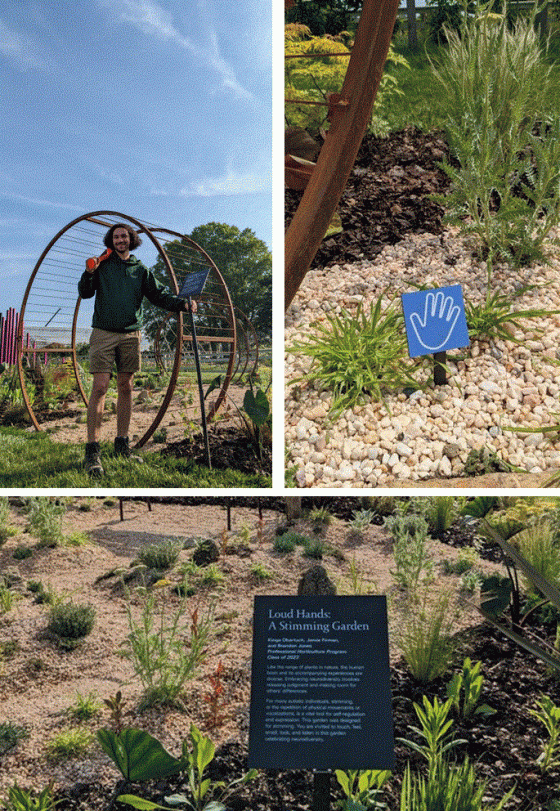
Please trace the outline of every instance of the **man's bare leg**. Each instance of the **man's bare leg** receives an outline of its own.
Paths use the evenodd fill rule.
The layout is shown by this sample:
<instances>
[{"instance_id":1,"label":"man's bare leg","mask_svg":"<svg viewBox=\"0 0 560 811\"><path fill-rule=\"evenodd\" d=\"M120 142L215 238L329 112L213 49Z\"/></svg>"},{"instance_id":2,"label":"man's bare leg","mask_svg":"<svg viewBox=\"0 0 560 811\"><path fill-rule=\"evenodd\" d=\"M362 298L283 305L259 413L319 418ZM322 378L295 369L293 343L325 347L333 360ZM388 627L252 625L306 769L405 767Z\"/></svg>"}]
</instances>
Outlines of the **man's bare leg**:
<instances>
[{"instance_id":1,"label":"man's bare leg","mask_svg":"<svg viewBox=\"0 0 560 811\"><path fill-rule=\"evenodd\" d=\"M99 440L101 432L101 427L106 395L111 377L110 373L94 373L92 389L87 410L87 440L84 464L87 473L93 477L101 477L104 472L100 458Z\"/></svg>"},{"instance_id":2,"label":"man's bare leg","mask_svg":"<svg viewBox=\"0 0 560 811\"><path fill-rule=\"evenodd\" d=\"M117 397L117 436L122 437L127 437L128 435L132 411L133 373L117 372L117 388L118 392Z\"/></svg>"},{"instance_id":3,"label":"man's bare leg","mask_svg":"<svg viewBox=\"0 0 560 811\"><path fill-rule=\"evenodd\" d=\"M93 378L93 384L88 406L87 415L87 442L99 442L101 431L102 418L105 404L105 400L111 377L110 373L94 373Z\"/></svg>"},{"instance_id":4,"label":"man's bare leg","mask_svg":"<svg viewBox=\"0 0 560 811\"><path fill-rule=\"evenodd\" d=\"M131 461L142 462L142 457L132 455L130 451L128 435L132 410L133 373L117 373L117 387L118 391L117 404L117 436L115 439L115 452L117 456L125 457Z\"/></svg>"}]
</instances>

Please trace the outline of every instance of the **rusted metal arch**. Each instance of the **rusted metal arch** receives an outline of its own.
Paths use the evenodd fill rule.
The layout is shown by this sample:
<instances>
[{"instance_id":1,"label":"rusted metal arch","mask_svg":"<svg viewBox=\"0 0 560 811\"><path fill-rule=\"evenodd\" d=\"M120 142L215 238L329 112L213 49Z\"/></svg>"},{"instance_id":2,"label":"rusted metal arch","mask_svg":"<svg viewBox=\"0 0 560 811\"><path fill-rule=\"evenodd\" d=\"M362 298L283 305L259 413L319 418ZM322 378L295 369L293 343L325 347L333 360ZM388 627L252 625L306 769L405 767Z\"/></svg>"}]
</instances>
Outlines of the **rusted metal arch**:
<instances>
[{"instance_id":1,"label":"rusted metal arch","mask_svg":"<svg viewBox=\"0 0 560 811\"><path fill-rule=\"evenodd\" d=\"M371 114L390 44L400 0L364 0L361 14L343 86L340 93L331 95L330 126L313 171L285 236L285 309L292 302L310 266L330 223L353 166Z\"/></svg>"},{"instance_id":2,"label":"rusted metal arch","mask_svg":"<svg viewBox=\"0 0 560 811\"><path fill-rule=\"evenodd\" d=\"M259 361L259 346L258 337L251 321L245 313L236 307L235 309L236 319L240 332L243 337L243 350L241 340L238 341L238 359L234 373L234 379L240 382L246 373L250 375L257 372ZM240 367L244 360L243 368Z\"/></svg>"},{"instance_id":3,"label":"rusted metal arch","mask_svg":"<svg viewBox=\"0 0 560 811\"><path fill-rule=\"evenodd\" d=\"M209 294L203 291L201 302L212 308L223 311L219 314L227 319L230 334L226 336L211 336L210 340L217 340L222 343L228 343L230 348L228 360L223 382L216 398L212 403L205 419L210 423L221 406L226 396L227 390L232 380L237 347L237 328L233 304L225 280L210 256L200 246L187 236L169 229L153 226L152 230L178 240L184 245L189 247L199 253L202 258L201 264L206 265L210 270L218 285L222 298L216 298L213 292ZM187 341L192 340L192 336L184 333L178 321L177 336L177 345L175 351L175 356L183 357L183 344ZM206 337L197 331L197 338L203 342ZM170 252L171 260L175 257Z\"/></svg>"},{"instance_id":4,"label":"rusted metal arch","mask_svg":"<svg viewBox=\"0 0 560 811\"><path fill-rule=\"evenodd\" d=\"M48 244L37 261L29 280L23 297L16 340L18 374L23 398L32 423L37 431L42 430L35 415L27 388L24 370L24 358L33 354L56 354L70 356L79 392L87 407L88 399L81 380L77 354L76 341L78 317L81 301L79 296L74 307L64 304L71 292L75 294L77 282L86 258L99 250L99 240L91 238L89 242L83 235L68 237L71 248L57 249L57 242L80 223L89 223L109 228L116 222L127 221L140 232L147 235L164 264L170 288L176 293L179 289L175 272L169 257L154 232L159 232L183 239L202 259L202 263L210 267L223 287L223 299L221 304L225 306L225 315L230 325L230 355L224 383L226 390L231 379L236 350L236 329L232 303L224 281L216 266L206 252L187 237L167 229L147 225L128 215L112 211L95 211L75 219L58 232ZM26 313L30 302L35 305L32 295L34 283L44 283L48 283L37 296L39 303L46 300L50 309L62 302L47 324L64 309L69 322L63 320L58 329L68 334L68 340L62 345L34 348L23 346ZM139 448L149 439L163 418L175 389L182 358L183 330L183 313L177 313L177 334L182 338L176 344L170 381L162 404L154 420L142 438L135 445ZM222 390L213 405L208 419L213 417L223 401L226 392ZM55 273L45 272L45 280L41 274L42 268L49 262L57 269ZM60 287L48 288L49 279L55 279Z\"/></svg>"}]
</instances>

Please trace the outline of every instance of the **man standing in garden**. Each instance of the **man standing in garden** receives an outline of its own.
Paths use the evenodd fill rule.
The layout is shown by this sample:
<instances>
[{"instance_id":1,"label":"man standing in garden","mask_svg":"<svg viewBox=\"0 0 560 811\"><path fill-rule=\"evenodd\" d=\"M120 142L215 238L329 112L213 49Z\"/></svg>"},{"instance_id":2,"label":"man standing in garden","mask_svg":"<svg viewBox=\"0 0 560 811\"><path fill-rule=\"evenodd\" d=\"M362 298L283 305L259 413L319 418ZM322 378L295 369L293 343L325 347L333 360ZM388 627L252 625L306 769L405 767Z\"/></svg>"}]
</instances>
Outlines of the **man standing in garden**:
<instances>
[{"instance_id":1,"label":"man standing in garden","mask_svg":"<svg viewBox=\"0 0 560 811\"><path fill-rule=\"evenodd\" d=\"M95 297L89 353L90 371L93 376L93 384L87 412L87 442L85 452L85 469L91 477L103 476L99 444L104 406L114 364L117 371L117 434L114 444L115 455L141 462L140 457L131 457L128 434L132 411L133 374L140 369L141 319L142 303L144 296L153 304L167 311L177 312L190 310L187 301L166 291L150 271L130 252L142 244L139 235L129 224L112 225L103 240L109 255L86 262L86 269L78 282L78 293L83 298ZM192 302L192 311L196 312L196 302Z\"/></svg>"}]
</instances>

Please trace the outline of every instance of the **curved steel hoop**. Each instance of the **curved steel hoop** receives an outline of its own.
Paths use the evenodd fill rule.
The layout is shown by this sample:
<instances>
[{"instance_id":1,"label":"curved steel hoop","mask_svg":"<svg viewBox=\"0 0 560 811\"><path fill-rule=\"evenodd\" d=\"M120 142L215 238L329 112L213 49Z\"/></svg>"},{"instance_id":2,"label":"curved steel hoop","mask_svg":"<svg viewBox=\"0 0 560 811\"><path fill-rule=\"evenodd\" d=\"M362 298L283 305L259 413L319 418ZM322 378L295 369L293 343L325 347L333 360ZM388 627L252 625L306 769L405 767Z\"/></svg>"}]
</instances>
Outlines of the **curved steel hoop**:
<instances>
[{"instance_id":1,"label":"curved steel hoop","mask_svg":"<svg viewBox=\"0 0 560 811\"><path fill-rule=\"evenodd\" d=\"M211 420L222 403L232 375L236 350L236 328L233 308L227 287L219 271L209 256L196 243L181 234L147 224L127 215L112 211L95 211L76 218L57 233L43 251L29 279L22 302L17 335L17 363L22 395L35 430L42 430L34 412L25 369L38 363L38 358L49 363L56 356L71 360L78 391L86 407L89 400L80 359L82 347L89 341L91 301L83 303L77 294L77 283L84 269L86 258L102 253L104 235L111 226L120 222L129 223L139 233L147 237L156 253L158 266L164 270L169 288L176 294L185 275L206 265L210 272L199 310L202 329L201 342L227 346L223 386L209 407L207 417ZM170 360L171 376L160 408L150 427L137 443L138 448L148 440L162 420L175 390L182 360L183 346L190 336L184 333L184 315L180 313L173 317L176 324L175 331L179 337Z\"/></svg>"}]
</instances>

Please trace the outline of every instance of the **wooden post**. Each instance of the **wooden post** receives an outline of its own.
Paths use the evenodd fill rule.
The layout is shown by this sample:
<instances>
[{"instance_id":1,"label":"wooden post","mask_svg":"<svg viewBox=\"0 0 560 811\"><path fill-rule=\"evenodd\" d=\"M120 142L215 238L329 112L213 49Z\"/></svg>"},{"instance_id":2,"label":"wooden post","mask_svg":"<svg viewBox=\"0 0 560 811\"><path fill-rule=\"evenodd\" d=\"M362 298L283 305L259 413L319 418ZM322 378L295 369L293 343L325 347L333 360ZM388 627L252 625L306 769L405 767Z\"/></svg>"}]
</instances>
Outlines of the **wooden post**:
<instances>
[{"instance_id":1,"label":"wooden post","mask_svg":"<svg viewBox=\"0 0 560 811\"><path fill-rule=\"evenodd\" d=\"M286 234L285 249L285 308L289 306L297 292L322 241L352 169L369 120L390 44L400 0L364 0L363 7L341 94L331 101L331 125L309 182Z\"/></svg>"}]
</instances>

